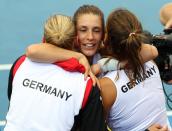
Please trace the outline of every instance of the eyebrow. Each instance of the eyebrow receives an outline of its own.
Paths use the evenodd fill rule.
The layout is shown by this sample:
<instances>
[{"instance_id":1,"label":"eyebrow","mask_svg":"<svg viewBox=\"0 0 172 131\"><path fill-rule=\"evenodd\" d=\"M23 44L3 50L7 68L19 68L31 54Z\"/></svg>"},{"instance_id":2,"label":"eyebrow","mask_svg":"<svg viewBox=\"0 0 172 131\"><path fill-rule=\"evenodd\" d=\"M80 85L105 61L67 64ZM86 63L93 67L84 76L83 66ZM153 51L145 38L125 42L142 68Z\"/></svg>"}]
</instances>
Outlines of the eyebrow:
<instances>
[{"instance_id":1,"label":"eyebrow","mask_svg":"<svg viewBox=\"0 0 172 131\"><path fill-rule=\"evenodd\" d=\"M95 26L94 29L103 29L101 27L97 26Z\"/></svg>"},{"instance_id":2,"label":"eyebrow","mask_svg":"<svg viewBox=\"0 0 172 131\"><path fill-rule=\"evenodd\" d=\"M83 25L79 26L79 28L87 28L87 26L83 26L85 25L81 26Z\"/></svg>"},{"instance_id":3,"label":"eyebrow","mask_svg":"<svg viewBox=\"0 0 172 131\"><path fill-rule=\"evenodd\" d=\"M93 29L103 29L99 26L94 26ZM83 26L85 25L81 26L83 25L79 26L79 28L88 28L88 26Z\"/></svg>"}]
</instances>

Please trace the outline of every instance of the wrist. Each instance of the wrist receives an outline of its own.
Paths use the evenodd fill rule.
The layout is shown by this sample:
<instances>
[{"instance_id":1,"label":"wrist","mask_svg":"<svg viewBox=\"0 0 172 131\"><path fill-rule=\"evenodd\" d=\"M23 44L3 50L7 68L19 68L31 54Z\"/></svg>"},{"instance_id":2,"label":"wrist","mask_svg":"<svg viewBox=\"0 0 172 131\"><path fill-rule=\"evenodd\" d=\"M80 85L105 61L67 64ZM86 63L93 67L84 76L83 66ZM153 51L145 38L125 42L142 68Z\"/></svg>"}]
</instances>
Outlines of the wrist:
<instances>
[{"instance_id":1,"label":"wrist","mask_svg":"<svg viewBox=\"0 0 172 131\"><path fill-rule=\"evenodd\" d=\"M77 53L76 58L78 60L85 58L87 58L81 53Z\"/></svg>"}]
</instances>

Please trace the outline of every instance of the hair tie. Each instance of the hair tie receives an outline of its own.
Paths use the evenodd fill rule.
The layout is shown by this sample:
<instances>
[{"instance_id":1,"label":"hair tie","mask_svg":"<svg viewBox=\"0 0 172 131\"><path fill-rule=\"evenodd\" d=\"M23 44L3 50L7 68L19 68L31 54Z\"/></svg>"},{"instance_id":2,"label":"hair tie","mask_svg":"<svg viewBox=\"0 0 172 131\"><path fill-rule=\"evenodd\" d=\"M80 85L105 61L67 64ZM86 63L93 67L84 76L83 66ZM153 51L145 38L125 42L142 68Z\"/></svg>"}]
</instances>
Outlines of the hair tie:
<instances>
[{"instance_id":1,"label":"hair tie","mask_svg":"<svg viewBox=\"0 0 172 131\"><path fill-rule=\"evenodd\" d=\"M130 36L135 35L137 33L133 32L128 35Z\"/></svg>"}]
</instances>

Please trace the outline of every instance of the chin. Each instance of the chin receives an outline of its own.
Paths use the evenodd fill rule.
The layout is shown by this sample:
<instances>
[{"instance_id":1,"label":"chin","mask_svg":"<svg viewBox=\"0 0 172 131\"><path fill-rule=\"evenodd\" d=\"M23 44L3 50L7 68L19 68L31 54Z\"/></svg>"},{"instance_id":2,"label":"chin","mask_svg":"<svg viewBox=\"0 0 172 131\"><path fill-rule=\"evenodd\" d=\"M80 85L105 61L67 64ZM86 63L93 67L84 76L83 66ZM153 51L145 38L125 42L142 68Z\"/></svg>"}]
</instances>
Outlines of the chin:
<instances>
[{"instance_id":1,"label":"chin","mask_svg":"<svg viewBox=\"0 0 172 131\"><path fill-rule=\"evenodd\" d=\"M95 55L96 53L96 51L85 51L87 52L83 52L83 54L89 57L91 57Z\"/></svg>"}]
</instances>

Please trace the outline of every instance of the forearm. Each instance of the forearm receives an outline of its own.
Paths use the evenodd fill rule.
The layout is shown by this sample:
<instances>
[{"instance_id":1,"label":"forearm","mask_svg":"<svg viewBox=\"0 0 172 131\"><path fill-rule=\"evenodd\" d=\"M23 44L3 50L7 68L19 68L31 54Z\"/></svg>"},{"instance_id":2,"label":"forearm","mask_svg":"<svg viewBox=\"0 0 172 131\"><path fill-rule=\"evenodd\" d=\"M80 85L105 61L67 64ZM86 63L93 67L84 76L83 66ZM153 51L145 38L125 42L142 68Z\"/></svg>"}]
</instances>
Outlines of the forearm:
<instances>
[{"instance_id":1,"label":"forearm","mask_svg":"<svg viewBox=\"0 0 172 131\"><path fill-rule=\"evenodd\" d=\"M72 57L76 58L77 59L78 59L83 56L81 53L76 52L60 48L50 44L44 43L45 44L40 43L42 44L34 44L29 46L26 51L26 56L32 60L32 61L41 62L52 63L54 62L66 60Z\"/></svg>"},{"instance_id":2,"label":"forearm","mask_svg":"<svg viewBox=\"0 0 172 131\"><path fill-rule=\"evenodd\" d=\"M102 59L98 61L98 65L101 67L99 67L100 72L105 72L119 69L119 67L122 68L125 67L126 63L127 65L127 60L125 61L120 62L119 66L120 65L118 68L118 65L119 61L115 59L103 58ZM142 62L144 63L151 60L155 59L158 55L158 51L156 47L152 45L148 44L142 44L141 50L140 53ZM95 68L98 69L98 67ZM96 71L98 72L97 69Z\"/></svg>"}]
</instances>

